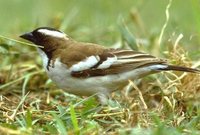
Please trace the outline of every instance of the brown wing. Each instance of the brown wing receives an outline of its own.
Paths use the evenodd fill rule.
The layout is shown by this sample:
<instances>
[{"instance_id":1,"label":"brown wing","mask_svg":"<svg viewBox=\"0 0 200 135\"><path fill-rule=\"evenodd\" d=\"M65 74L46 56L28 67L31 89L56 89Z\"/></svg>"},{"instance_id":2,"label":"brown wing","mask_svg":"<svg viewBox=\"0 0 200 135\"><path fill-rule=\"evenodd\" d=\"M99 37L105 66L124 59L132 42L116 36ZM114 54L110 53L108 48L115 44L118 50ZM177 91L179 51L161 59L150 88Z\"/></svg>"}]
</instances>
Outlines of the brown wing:
<instances>
[{"instance_id":1,"label":"brown wing","mask_svg":"<svg viewBox=\"0 0 200 135\"><path fill-rule=\"evenodd\" d=\"M78 71L73 71L72 70L71 75L75 77L82 78L94 76L103 76L109 74L116 74L129 71L134 69L152 65L161 64L165 64L166 62L166 61L159 59L151 55L144 53L131 50L115 49L104 49L101 53L97 54L95 54L96 58L98 55L99 60L96 64L91 67L90 68ZM90 55L86 56L88 57L92 56ZM110 59L110 64L109 62ZM108 63L105 62L107 61Z\"/></svg>"},{"instance_id":2,"label":"brown wing","mask_svg":"<svg viewBox=\"0 0 200 135\"><path fill-rule=\"evenodd\" d=\"M66 64L69 68L70 67L75 64L76 64L81 61L83 61L89 57L93 55L99 55L103 53L105 49L103 46L98 45L90 43L84 43L73 41L72 43L67 45L69 47L64 47L65 49L60 48L62 49L58 52L60 53L61 51L61 55L59 54L58 54L61 59L62 63Z\"/></svg>"}]
</instances>

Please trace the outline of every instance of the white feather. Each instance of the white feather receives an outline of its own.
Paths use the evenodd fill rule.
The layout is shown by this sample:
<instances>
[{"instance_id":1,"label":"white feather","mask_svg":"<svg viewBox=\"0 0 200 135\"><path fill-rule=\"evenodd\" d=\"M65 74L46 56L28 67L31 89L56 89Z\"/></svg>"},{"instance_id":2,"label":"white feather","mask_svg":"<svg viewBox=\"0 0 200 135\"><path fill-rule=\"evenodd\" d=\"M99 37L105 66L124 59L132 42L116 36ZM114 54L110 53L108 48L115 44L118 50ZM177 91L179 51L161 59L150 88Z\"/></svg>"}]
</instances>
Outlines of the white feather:
<instances>
[{"instance_id":1,"label":"white feather","mask_svg":"<svg viewBox=\"0 0 200 135\"><path fill-rule=\"evenodd\" d=\"M105 61L96 68L99 69L105 69L110 67L113 63L117 61L117 57L108 57L106 61Z\"/></svg>"},{"instance_id":2,"label":"white feather","mask_svg":"<svg viewBox=\"0 0 200 135\"><path fill-rule=\"evenodd\" d=\"M165 69L169 66L167 65L161 65L157 64L159 65L154 65L147 67L152 70L162 69Z\"/></svg>"},{"instance_id":3,"label":"white feather","mask_svg":"<svg viewBox=\"0 0 200 135\"><path fill-rule=\"evenodd\" d=\"M70 71L82 71L88 69L89 69L98 63L100 59L99 56L91 56L89 57L83 61L80 62L74 65L70 68Z\"/></svg>"},{"instance_id":4,"label":"white feather","mask_svg":"<svg viewBox=\"0 0 200 135\"><path fill-rule=\"evenodd\" d=\"M57 31L45 29L39 29L38 32L42 33L42 34L54 37L61 38L66 38L67 37L65 33Z\"/></svg>"},{"instance_id":5,"label":"white feather","mask_svg":"<svg viewBox=\"0 0 200 135\"><path fill-rule=\"evenodd\" d=\"M48 63L48 57L47 56L41 48L37 48L38 51L41 57L43 62L43 67L44 65L45 69Z\"/></svg>"},{"instance_id":6,"label":"white feather","mask_svg":"<svg viewBox=\"0 0 200 135\"><path fill-rule=\"evenodd\" d=\"M148 61L148 60L151 61L153 59L151 58L145 58L141 59L121 59L117 60L114 64L122 64L131 62L135 62Z\"/></svg>"}]
</instances>

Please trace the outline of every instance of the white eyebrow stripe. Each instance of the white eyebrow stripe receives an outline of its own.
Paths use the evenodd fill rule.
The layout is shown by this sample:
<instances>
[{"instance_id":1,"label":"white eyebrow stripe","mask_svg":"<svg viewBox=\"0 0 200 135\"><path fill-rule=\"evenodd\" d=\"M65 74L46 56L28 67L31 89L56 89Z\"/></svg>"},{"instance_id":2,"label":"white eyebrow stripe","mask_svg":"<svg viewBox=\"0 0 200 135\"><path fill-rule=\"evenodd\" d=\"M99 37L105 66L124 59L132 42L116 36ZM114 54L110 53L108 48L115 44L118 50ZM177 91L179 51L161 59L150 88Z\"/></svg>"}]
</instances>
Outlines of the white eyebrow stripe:
<instances>
[{"instance_id":1,"label":"white eyebrow stripe","mask_svg":"<svg viewBox=\"0 0 200 135\"><path fill-rule=\"evenodd\" d=\"M98 69L105 69L110 67L113 63L117 61L117 57L116 56L114 57L109 57L105 60L107 61L105 61L96 68Z\"/></svg>"},{"instance_id":2,"label":"white eyebrow stripe","mask_svg":"<svg viewBox=\"0 0 200 135\"><path fill-rule=\"evenodd\" d=\"M70 68L70 71L75 72L81 71L89 69L97 64L100 60L99 56L91 56L87 58L83 61L81 61L74 65Z\"/></svg>"},{"instance_id":3,"label":"white eyebrow stripe","mask_svg":"<svg viewBox=\"0 0 200 135\"><path fill-rule=\"evenodd\" d=\"M42 34L54 37L61 38L62 38L66 37L66 34L58 31L56 31L45 29L39 29L38 32L42 33Z\"/></svg>"}]
</instances>

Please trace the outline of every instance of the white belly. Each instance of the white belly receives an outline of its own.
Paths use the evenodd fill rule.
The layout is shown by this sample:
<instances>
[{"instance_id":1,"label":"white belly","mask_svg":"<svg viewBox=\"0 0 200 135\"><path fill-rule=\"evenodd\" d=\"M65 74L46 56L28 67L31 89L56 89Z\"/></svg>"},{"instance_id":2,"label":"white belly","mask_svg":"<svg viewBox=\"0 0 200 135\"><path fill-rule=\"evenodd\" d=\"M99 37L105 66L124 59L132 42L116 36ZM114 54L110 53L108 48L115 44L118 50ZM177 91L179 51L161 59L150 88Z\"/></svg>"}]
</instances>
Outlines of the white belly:
<instances>
[{"instance_id":1,"label":"white belly","mask_svg":"<svg viewBox=\"0 0 200 135\"><path fill-rule=\"evenodd\" d=\"M121 80L119 75L101 76L86 78L80 78L72 77L70 72L68 68L63 64L58 61L60 60L57 60L56 59L54 68L50 67L49 66L49 70L45 69L48 75L52 80L54 82L62 89L63 89L70 93L78 95L91 95L100 92L100 93L111 92L115 90L120 86L118 81Z\"/></svg>"},{"instance_id":2,"label":"white belly","mask_svg":"<svg viewBox=\"0 0 200 135\"><path fill-rule=\"evenodd\" d=\"M102 76L93 77L85 78L76 78L71 76L70 72L67 67L63 64L58 61L60 60L56 60L55 63L55 68L49 67L49 70L46 69L46 66L45 68L48 75L60 88L70 93L78 95L91 95L97 93L108 93L121 89L128 84L128 80L134 80L139 78L142 76L151 72L151 70L149 67L145 68L136 69L132 71L122 73L118 74Z\"/></svg>"}]
</instances>

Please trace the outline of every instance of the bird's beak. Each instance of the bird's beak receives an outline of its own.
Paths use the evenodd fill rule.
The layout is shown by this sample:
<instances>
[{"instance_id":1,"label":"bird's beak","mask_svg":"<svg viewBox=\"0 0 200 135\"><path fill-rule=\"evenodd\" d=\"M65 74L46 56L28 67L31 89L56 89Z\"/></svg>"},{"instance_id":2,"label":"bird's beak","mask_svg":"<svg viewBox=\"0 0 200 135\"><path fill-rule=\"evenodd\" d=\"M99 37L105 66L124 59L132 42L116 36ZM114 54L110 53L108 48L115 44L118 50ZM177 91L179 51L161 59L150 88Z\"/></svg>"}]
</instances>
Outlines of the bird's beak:
<instances>
[{"instance_id":1,"label":"bird's beak","mask_svg":"<svg viewBox=\"0 0 200 135\"><path fill-rule=\"evenodd\" d=\"M20 36L22 38L31 42L35 43L35 39L32 33L30 32L31 33L26 33Z\"/></svg>"}]
</instances>

